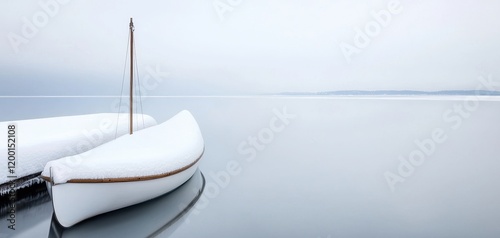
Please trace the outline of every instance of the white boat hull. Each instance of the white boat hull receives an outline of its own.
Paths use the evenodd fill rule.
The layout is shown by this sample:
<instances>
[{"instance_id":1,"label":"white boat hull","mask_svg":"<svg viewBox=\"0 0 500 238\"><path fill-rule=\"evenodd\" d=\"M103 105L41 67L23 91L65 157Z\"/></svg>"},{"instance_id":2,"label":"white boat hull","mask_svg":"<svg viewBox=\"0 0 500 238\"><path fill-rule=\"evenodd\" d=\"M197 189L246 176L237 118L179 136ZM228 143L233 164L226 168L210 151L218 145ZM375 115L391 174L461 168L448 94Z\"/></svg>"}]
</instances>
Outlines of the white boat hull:
<instances>
[{"instance_id":1,"label":"white boat hull","mask_svg":"<svg viewBox=\"0 0 500 238\"><path fill-rule=\"evenodd\" d=\"M51 194L53 202L54 212L56 218L61 225L65 227L69 227L88 218L104 213L146 201L171 191L183 184L193 175L197 168L199 161L197 163L185 170L176 174L161 178L142 181L101 183L68 183L51 186Z\"/></svg>"},{"instance_id":2,"label":"white boat hull","mask_svg":"<svg viewBox=\"0 0 500 238\"><path fill-rule=\"evenodd\" d=\"M157 236L166 237L174 232L187 219L187 215L197 202L203 192L205 184L205 180L203 174L198 169L191 178L185 183L169 193L139 204L103 214L89 219L68 228L61 227L53 215L49 237L66 238L111 237L155 237ZM137 228L138 224L140 224L140 229Z\"/></svg>"}]
</instances>

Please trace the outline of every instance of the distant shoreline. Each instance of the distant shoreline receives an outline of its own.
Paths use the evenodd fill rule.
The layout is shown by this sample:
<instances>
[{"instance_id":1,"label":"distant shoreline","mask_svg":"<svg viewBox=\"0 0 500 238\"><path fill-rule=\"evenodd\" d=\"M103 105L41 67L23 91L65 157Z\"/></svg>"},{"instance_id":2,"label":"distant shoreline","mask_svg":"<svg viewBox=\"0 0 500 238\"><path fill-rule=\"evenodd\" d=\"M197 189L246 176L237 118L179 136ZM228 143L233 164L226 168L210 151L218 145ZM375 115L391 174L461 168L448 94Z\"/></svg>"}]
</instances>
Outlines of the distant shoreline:
<instances>
[{"instance_id":1,"label":"distant shoreline","mask_svg":"<svg viewBox=\"0 0 500 238\"><path fill-rule=\"evenodd\" d=\"M500 91L478 90L451 90L429 91L405 90L372 90L374 91L366 90L339 90L337 91L332 91L310 92L283 92L273 95L294 96L500 96Z\"/></svg>"}]
</instances>

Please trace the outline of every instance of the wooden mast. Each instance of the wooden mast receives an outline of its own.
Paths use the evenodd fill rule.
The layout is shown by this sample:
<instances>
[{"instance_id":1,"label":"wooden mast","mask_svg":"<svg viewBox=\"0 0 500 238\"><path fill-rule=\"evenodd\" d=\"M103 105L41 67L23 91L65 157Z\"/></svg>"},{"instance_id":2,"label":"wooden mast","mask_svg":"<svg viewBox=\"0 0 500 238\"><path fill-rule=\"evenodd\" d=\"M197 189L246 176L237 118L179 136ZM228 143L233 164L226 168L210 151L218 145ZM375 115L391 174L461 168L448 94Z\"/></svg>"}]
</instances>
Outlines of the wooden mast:
<instances>
[{"instance_id":1,"label":"wooden mast","mask_svg":"<svg viewBox=\"0 0 500 238\"><path fill-rule=\"evenodd\" d=\"M129 23L130 31L130 36L131 34L130 43L131 47L130 48L130 57L131 61L130 66L130 103L129 101L130 107L130 128L129 126L130 131L130 135L134 134L133 133L133 55L134 57L133 50L134 43L133 42L134 36L133 31L134 33L134 27L133 22L131 17L130 19L130 25Z\"/></svg>"}]
</instances>

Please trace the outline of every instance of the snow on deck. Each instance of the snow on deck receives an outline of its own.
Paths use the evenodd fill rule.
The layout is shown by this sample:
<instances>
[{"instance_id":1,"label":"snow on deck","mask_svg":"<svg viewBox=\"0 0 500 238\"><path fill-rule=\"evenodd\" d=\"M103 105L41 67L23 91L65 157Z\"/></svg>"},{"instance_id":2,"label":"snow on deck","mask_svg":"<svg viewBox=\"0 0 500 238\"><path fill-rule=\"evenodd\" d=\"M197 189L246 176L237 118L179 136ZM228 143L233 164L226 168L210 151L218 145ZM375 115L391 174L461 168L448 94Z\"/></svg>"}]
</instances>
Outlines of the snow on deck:
<instances>
[{"instance_id":1,"label":"snow on deck","mask_svg":"<svg viewBox=\"0 0 500 238\"><path fill-rule=\"evenodd\" d=\"M114 139L115 137L116 125L118 125L117 137L128 133L128 128L129 118L128 114L102 113L100 114L93 114L36 119L2 122L0 122L0 136L4 137L3 141L7 142L7 126L13 123L17 124L16 129L17 138L16 145L17 149L15 169L17 178L23 177L32 174L41 172L47 162L64 157L82 153ZM139 128L148 127L156 125L156 121L150 116L139 114L134 114L135 119L138 123ZM8 177L7 160L6 159L0 163L0 185L13 179ZM0 144L0 158L6 158L7 152L6 142L4 145Z\"/></svg>"},{"instance_id":2,"label":"snow on deck","mask_svg":"<svg viewBox=\"0 0 500 238\"><path fill-rule=\"evenodd\" d=\"M189 111L182 111L169 120L159 125L155 126L136 132L132 135L126 135L92 150L79 155L85 159L76 161L71 157L62 158L48 163L45 167L42 176L50 177L50 171L52 167L52 175L55 183L64 183L72 179L105 179L128 178L159 175L174 171L189 165L198 159L204 151L204 142L200 130L196 121Z\"/></svg>"}]
</instances>

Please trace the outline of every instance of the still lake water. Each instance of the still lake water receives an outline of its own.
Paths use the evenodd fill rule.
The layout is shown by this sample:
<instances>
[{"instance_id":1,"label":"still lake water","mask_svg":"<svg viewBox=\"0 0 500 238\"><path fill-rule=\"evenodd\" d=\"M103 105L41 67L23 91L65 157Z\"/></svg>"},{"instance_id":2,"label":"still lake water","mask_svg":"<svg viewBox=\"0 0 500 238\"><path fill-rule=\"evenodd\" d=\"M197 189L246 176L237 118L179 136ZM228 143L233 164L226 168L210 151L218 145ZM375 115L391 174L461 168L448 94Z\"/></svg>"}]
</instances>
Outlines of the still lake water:
<instances>
[{"instance_id":1,"label":"still lake water","mask_svg":"<svg viewBox=\"0 0 500 238\"><path fill-rule=\"evenodd\" d=\"M160 123L184 108L190 110L198 121L206 143L206 150L199 168L206 180L203 192L194 206L166 232L160 233L160 237L413 237L498 237L500 233L500 172L500 145L500 97L483 97L478 101L473 98L449 96L437 97L201 97L145 98L143 112L152 116ZM1 114L0 121L113 111L114 98L1 98L0 109L11 114ZM24 211L19 211L17 223L20 229L7 234L14 237L46 237L53 230L51 201L36 204ZM158 219L146 216L130 226L139 230L147 228ZM166 212L181 211L182 202L162 203ZM94 225L91 230L107 229L113 225L103 225L102 229ZM5 233L6 223L3 217L0 233ZM32 224L22 226L24 218ZM88 223L101 224L90 219Z\"/></svg>"}]
</instances>

